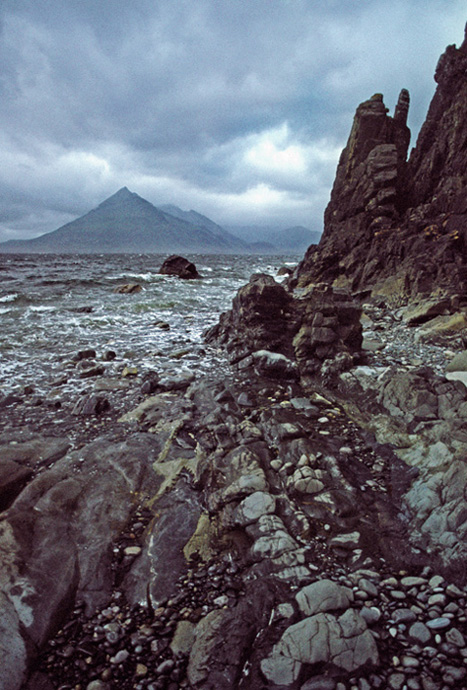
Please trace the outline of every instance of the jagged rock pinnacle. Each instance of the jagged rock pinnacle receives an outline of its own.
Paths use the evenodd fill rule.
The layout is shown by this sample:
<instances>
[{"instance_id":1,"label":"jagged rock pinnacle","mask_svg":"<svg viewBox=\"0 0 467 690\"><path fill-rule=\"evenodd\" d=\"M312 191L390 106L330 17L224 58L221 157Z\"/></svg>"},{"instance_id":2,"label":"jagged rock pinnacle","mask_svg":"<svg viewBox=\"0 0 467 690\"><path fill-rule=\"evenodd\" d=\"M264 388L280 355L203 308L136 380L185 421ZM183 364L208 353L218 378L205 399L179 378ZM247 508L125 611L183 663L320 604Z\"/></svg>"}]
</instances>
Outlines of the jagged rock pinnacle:
<instances>
[{"instance_id":1,"label":"jagged rock pinnacle","mask_svg":"<svg viewBox=\"0 0 467 690\"><path fill-rule=\"evenodd\" d=\"M397 104L395 109L394 120L399 123L406 125L407 121L408 112L410 103L410 97L409 93L407 89L402 89L399 96Z\"/></svg>"}]
</instances>

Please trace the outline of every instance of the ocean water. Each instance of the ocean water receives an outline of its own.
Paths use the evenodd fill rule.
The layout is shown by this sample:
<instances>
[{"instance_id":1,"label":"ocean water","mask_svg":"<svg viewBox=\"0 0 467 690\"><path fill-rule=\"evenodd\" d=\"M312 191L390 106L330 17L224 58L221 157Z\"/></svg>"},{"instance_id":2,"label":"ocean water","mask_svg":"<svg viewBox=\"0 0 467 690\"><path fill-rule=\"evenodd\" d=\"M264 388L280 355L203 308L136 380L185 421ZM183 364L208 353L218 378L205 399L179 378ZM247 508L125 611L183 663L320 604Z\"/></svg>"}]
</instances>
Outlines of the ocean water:
<instances>
[{"instance_id":1,"label":"ocean water","mask_svg":"<svg viewBox=\"0 0 467 690\"><path fill-rule=\"evenodd\" d=\"M282 265L294 266L301 257L221 256L186 256L197 265L202 280L187 281L157 273L166 255L0 255L0 392L8 392L21 386L34 385L38 392L49 387L52 379L60 377L66 364L79 350L95 349L99 360L108 349L117 353L117 361L137 366L142 371L172 362L177 352L186 349L195 354L181 357L177 365L181 369L195 368L200 372L220 365L216 353L203 345L202 333L217 321L221 312L229 309L238 288L245 284L252 273L265 272L275 276ZM139 283L143 291L133 294L117 294L114 288L127 283ZM171 330L162 330L155 325L159 320L168 323Z\"/></svg>"}]
</instances>

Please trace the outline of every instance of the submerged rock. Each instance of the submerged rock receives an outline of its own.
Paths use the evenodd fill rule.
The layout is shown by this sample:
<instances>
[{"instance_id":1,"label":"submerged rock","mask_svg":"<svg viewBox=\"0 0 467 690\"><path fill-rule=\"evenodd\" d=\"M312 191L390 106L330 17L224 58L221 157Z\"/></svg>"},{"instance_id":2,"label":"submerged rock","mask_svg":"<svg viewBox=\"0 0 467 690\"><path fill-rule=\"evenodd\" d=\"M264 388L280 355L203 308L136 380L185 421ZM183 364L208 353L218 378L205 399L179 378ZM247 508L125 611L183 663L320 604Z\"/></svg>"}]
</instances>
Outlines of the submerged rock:
<instances>
[{"instance_id":1,"label":"submerged rock","mask_svg":"<svg viewBox=\"0 0 467 690\"><path fill-rule=\"evenodd\" d=\"M138 293L142 291L142 286L138 284L134 283L129 283L119 286L117 286L114 290L115 293L124 294L133 294Z\"/></svg>"}]
</instances>

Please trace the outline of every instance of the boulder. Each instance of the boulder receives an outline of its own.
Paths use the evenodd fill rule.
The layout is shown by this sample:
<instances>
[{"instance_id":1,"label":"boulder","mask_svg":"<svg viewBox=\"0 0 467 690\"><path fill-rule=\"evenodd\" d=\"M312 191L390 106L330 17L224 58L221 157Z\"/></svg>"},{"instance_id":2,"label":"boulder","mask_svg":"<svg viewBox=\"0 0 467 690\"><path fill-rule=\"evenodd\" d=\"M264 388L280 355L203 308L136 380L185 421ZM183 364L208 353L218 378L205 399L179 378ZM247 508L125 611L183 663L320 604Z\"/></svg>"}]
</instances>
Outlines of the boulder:
<instances>
[{"instance_id":1,"label":"boulder","mask_svg":"<svg viewBox=\"0 0 467 690\"><path fill-rule=\"evenodd\" d=\"M453 372L467 372L467 351L465 350L455 355L451 361L447 364L446 368L446 372L450 373Z\"/></svg>"},{"instance_id":2,"label":"boulder","mask_svg":"<svg viewBox=\"0 0 467 690\"><path fill-rule=\"evenodd\" d=\"M232 356L232 360L238 361L257 351L265 350L282 354L289 357L294 353L291 342L297 326L293 300L282 285L276 282L272 276L264 274L253 274L248 284L239 289L232 303L232 308L229 312L222 314L218 324L207 331L205 335L207 342L217 342L225 347Z\"/></svg>"},{"instance_id":3,"label":"boulder","mask_svg":"<svg viewBox=\"0 0 467 690\"><path fill-rule=\"evenodd\" d=\"M183 279L196 279L201 278L196 268L195 264L183 257L176 255L172 255L165 260L159 270L159 274L176 276Z\"/></svg>"},{"instance_id":4,"label":"boulder","mask_svg":"<svg viewBox=\"0 0 467 690\"><path fill-rule=\"evenodd\" d=\"M355 610L349 609L338 618L328 613L319 613L303 620L287 628L280 640L274 647L270 656L262 660L261 669L265 677L276 685L289 687L296 681L304 664L325 664L329 667L336 667L342 671L353 672L365 666L379 664L379 657L375 641L364 620Z\"/></svg>"}]
</instances>

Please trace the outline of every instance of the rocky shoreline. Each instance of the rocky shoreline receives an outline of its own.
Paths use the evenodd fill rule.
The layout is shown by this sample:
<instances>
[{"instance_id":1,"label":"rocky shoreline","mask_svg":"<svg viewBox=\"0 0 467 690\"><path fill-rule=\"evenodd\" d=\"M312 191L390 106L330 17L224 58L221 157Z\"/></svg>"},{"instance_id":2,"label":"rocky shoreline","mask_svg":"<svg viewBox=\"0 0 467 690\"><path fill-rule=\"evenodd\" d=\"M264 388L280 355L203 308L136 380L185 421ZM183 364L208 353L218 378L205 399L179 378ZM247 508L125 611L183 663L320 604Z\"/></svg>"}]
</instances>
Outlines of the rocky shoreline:
<instances>
[{"instance_id":1,"label":"rocky shoreline","mask_svg":"<svg viewBox=\"0 0 467 690\"><path fill-rule=\"evenodd\" d=\"M407 328L400 314L369 305L360 318L365 327L363 347L350 370L338 373L332 388L304 376L299 383L293 366L261 370L261 359L246 357L232 366L230 379L223 374L179 382L174 368L171 387L148 377L94 374L90 379L98 392L105 385L118 392L110 409L95 406L91 412L70 403L57 408L55 421L49 411L47 426L34 427L31 406L18 402L6 405L12 423L28 414L29 430L5 429L0 438L2 456L18 474L17 484L3 486L4 511L1 517L1 546L10 558L2 566L4 687L31 690L121 688L338 688L441 688L466 686L466 598L462 532L462 462L452 460L466 441L456 440L466 424L458 416L438 418L433 403L413 421L413 404L401 395L417 376L434 391L447 385L458 394L457 409L467 401L464 384L450 382L418 362L400 362L401 350L412 360L411 347L425 325ZM438 371L462 345L459 335L451 332L440 344L421 345L421 353ZM455 547L448 538L448 524L457 541ZM427 513L439 521L425 527ZM392 393L387 389L399 377L399 386ZM439 438L433 455L433 428ZM381 344L374 350L375 332Z\"/></svg>"}]
</instances>

